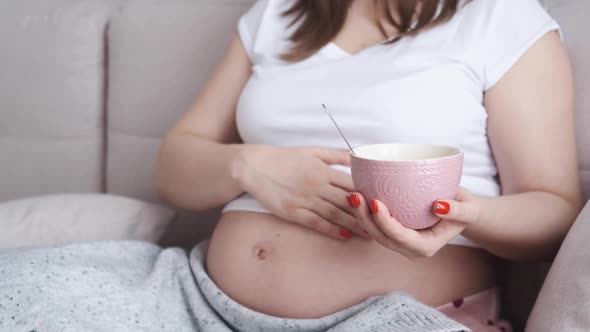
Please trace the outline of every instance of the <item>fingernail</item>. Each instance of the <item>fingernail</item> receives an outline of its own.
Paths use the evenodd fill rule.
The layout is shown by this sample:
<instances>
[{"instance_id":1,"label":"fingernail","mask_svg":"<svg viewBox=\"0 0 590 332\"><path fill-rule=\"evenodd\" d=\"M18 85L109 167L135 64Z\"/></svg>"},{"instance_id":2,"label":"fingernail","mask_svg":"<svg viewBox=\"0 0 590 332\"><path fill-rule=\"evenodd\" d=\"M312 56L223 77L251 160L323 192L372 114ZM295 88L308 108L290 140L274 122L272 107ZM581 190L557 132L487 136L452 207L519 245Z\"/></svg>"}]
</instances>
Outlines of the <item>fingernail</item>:
<instances>
[{"instance_id":1,"label":"fingernail","mask_svg":"<svg viewBox=\"0 0 590 332\"><path fill-rule=\"evenodd\" d=\"M367 236L369 236L369 233L367 231L363 230L363 233Z\"/></svg>"},{"instance_id":2,"label":"fingernail","mask_svg":"<svg viewBox=\"0 0 590 332\"><path fill-rule=\"evenodd\" d=\"M343 229L341 229L340 232L340 236L346 239L350 238L352 235L352 234L349 230Z\"/></svg>"},{"instance_id":3,"label":"fingernail","mask_svg":"<svg viewBox=\"0 0 590 332\"><path fill-rule=\"evenodd\" d=\"M353 208L358 208L360 205L360 199L356 193L352 193L354 194L351 194L351 203Z\"/></svg>"},{"instance_id":4,"label":"fingernail","mask_svg":"<svg viewBox=\"0 0 590 332\"><path fill-rule=\"evenodd\" d=\"M444 215L448 214L450 210L450 205L448 202L440 201L436 201L435 203L435 207L434 209L435 213L439 214Z\"/></svg>"},{"instance_id":5,"label":"fingernail","mask_svg":"<svg viewBox=\"0 0 590 332\"><path fill-rule=\"evenodd\" d=\"M347 197L346 198L348 203L351 208L354 208L354 206L351 199L351 195L347 195Z\"/></svg>"},{"instance_id":6,"label":"fingernail","mask_svg":"<svg viewBox=\"0 0 590 332\"><path fill-rule=\"evenodd\" d=\"M373 198L370 202L370 209L373 215L378 213L378 205L376 200L374 199Z\"/></svg>"}]
</instances>

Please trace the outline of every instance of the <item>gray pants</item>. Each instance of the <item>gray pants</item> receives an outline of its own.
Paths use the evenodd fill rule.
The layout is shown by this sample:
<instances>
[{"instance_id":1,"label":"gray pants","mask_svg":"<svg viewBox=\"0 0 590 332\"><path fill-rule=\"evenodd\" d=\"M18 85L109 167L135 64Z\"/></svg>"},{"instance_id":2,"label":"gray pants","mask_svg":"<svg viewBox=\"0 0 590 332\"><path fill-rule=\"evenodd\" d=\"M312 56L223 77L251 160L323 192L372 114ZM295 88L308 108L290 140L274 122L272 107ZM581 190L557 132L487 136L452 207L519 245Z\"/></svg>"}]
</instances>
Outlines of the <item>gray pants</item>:
<instances>
[{"instance_id":1,"label":"gray pants","mask_svg":"<svg viewBox=\"0 0 590 332\"><path fill-rule=\"evenodd\" d=\"M228 331L409 331L466 331L469 330L434 309L419 303L405 294L397 293L369 298L361 303L333 314L316 319L287 319L266 315L241 306L221 291L206 274L204 262L208 243L205 241L197 245L188 256L184 250L176 248L164 249L144 242L106 242L78 244L55 248L33 249L0 253L0 331L185 331L223 332Z\"/></svg>"}]
</instances>

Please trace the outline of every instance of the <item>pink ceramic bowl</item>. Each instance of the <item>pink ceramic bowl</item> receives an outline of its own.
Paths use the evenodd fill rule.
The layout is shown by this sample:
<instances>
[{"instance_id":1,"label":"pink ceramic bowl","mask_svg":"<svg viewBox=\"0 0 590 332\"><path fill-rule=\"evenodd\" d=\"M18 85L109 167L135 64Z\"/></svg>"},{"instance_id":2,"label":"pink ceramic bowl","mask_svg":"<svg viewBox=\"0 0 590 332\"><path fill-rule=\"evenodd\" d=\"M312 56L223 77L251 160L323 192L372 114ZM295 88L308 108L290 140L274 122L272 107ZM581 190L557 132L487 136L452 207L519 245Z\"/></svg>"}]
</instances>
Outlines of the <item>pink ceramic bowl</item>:
<instances>
[{"instance_id":1,"label":"pink ceramic bowl","mask_svg":"<svg viewBox=\"0 0 590 332\"><path fill-rule=\"evenodd\" d=\"M414 229L422 229L431 227L440 220L433 212L433 204L438 199L454 199L458 192L463 166L463 153L456 147L420 144L377 144L359 147L354 149L356 156L351 156L351 169L354 186L367 200L376 199L382 201L388 208L392 216L405 226Z\"/></svg>"}]
</instances>

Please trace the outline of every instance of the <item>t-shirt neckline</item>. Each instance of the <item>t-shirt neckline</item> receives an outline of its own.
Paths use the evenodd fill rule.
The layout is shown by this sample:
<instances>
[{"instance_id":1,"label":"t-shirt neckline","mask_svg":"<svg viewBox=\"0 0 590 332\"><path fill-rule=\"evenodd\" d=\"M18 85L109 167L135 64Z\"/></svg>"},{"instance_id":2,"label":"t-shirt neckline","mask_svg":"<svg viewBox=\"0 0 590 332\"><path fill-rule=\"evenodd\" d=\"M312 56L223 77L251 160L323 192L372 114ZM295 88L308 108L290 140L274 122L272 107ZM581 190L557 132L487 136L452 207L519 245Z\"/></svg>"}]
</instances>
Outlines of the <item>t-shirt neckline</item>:
<instances>
[{"instance_id":1,"label":"t-shirt neckline","mask_svg":"<svg viewBox=\"0 0 590 332\"><path fill-rule=\"evenodd\" d=\"M324 47L333 54L340 56L347 57L354 57L368 52L372 50L378 49L384 46L389 46L390 48L393 44L388 43L396 37L392 37L383 42L377 43L366 47L360 50L355 53L351 53L342 48L332 41L331 41ZM402 41L401 40L395 43L396 44Z\"/></svg>"}]
</instances>

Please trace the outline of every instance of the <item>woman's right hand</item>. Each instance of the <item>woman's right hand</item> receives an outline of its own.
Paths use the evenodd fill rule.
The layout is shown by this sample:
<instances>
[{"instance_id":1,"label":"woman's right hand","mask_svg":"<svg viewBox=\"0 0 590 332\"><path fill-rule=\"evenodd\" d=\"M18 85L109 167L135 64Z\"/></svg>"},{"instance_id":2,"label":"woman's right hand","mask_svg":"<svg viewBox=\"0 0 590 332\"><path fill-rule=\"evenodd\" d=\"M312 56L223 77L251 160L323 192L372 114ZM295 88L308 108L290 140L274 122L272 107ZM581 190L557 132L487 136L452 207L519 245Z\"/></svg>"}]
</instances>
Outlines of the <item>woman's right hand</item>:
<instances>
[{"instance_id":1,"label":"woman's right hand","mask_svg":"<svg viewBox=\"0 0 590 332\"><path fill-rule=\"evenodd\" d=\"M350 156L347 150L312 147L277 147L265 145L246 145L241 151L232 164L232 175L244 190L252 195L267 209L276 216L338 239L345 239L351 236L351 231L363 237L369 237L358 224L350 207L347 202L347 193L355 191L350 174L334 169L328 165L339 165L350 166Z\"/></svg>"}]
</instances>

